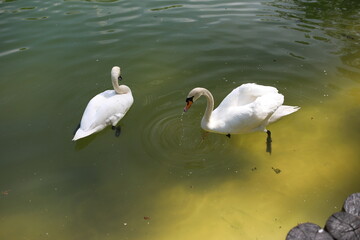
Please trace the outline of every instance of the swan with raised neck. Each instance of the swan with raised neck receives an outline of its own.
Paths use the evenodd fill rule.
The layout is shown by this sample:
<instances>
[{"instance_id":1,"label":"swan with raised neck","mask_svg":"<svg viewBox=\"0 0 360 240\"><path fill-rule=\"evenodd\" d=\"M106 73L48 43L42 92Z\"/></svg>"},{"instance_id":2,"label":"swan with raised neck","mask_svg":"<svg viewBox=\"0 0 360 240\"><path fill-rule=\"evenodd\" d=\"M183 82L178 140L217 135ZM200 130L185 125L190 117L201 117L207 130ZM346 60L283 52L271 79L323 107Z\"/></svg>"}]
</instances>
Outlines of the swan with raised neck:
<instances>
[{"instance_id":1,"label":"swan with raised neck","mask_svg":"<svg viewBox=\"0 0 360 240\"><path fill-rule=\"evenodd\" d=\"M91 99L86 107L82 117L80 123L76 129L75 135L72 140L75 141L82 138L86 137L92 134L100 131L110 124L112 127L115 131L115 136L120 136L120 126L117 126L118 122L123 118L132 105L134 100L131 91L129 87L125 85L119 85L118 81L122 79L120 67L114 66L111 70L111 79L114 90L106 90L98 94Z\"/></svg>"},{"instance_id":2,"label":"swan with raised neck","mask_svg":"<svg viewBox=\"0 0 360 240\"><path fill-rule=\"evenodd\" d=\"M117 94L125 94L131 92L130 88L128 86L124 85L119 85L118 81L121 80L122 80L121 71L120 67L116 66L114 66L111 71L111 76L112 84L114 89Z\"/></svg>"}]
</instances>

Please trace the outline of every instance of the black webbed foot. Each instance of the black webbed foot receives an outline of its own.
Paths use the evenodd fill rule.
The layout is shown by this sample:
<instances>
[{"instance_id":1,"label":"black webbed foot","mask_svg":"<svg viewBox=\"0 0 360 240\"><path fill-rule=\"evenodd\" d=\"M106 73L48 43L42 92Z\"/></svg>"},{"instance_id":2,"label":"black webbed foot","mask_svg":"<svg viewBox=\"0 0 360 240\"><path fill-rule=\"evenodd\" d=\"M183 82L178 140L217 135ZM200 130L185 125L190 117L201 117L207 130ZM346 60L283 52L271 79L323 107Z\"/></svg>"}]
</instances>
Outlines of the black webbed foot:
<instances>
[{"instance_id":1,"label":"black webbed foot","mask_svg":"<svg viewBox=\"0 0 360 240\"><path fill-rule=\"evenodd\" d=\"M230 133L226 135L228 138L231 138L231 134Z\"/></svg>"},{"instance_id":2,"label":"black webbed foot","mask_svg":"<svg viewBox=\"0 0 360 240\"><path fill-rule=\"evenodd\" d=\"M272 147L271 144L272 142L271 133L268 129L267 131L266 134L267 132L266 147L266 153L267 151L270 155L272 151Z\"/></svg>"},{"instance_id":3,"label":"black webbed foot","mask_svg":"<svg viewBox=\"0 0 360 240\"><path fill-rule=\"evenodd\" d=\"M120 136L121 132L121 127L120 126L114 127L116 126L112 126L112 129L115 130L115 136L118 137Z\"/></svg>"}]
</instances>

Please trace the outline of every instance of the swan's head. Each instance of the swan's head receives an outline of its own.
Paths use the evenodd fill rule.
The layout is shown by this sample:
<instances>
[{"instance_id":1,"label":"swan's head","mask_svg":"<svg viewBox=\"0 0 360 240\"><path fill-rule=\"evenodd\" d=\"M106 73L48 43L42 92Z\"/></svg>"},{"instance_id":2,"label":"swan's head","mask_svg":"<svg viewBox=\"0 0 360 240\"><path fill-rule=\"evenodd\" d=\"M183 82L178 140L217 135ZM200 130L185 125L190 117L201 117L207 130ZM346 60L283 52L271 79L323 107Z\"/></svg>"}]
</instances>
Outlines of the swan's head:
<instances>
[{"instance_id":1,"label":"swan's head","mask_svg":"<svg viewBox=\"0 0 360 240\"><path fill-rule=\"evenodd\" d=\"M189 108L190 110L191 105L203 94L203 88L194 88L194 89L190 91L186 99L186 106L184 108L184 112L186 112Z\"/></svg>"},{"instance_id":2,"label":"swan's head","mask_svg":"<svg viewBox=\"0 0 360 240\"><path fill-rule=\"evenodd\" d=\"M114 66L111 71L111 76L113 79L122 80L121 72L120 67L116 66Z\"/></svg>"}]
</instances>

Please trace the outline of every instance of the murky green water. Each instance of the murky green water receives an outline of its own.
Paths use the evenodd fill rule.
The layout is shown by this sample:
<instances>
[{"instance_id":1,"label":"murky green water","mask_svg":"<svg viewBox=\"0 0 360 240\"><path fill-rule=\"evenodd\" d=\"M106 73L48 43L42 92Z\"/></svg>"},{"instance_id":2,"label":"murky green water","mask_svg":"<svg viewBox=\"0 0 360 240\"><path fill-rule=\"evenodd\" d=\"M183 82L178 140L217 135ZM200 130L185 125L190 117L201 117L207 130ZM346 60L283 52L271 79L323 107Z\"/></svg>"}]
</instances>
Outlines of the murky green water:
<instances>
[{"instance_id":1,"label":"murky green water","mask_svg":"<svg viewBox=\"0 0 360 240\"><path fill-rule=\"evenodd\" d=\"M360 191L360 104L360 5L357 0L339 1L213 1L132 1L98 0L78 1L0 0L0 98L1 116L0 142L0 239L74 239L157 239L244 239L284 239L289 229L301 222L314 222L321 226L332 213L340 210L343 202L349 194ZM273 153L270 157L265 151L265 133L232 136L230 140L222 135L210 134L204 139L199 123L206 105L204 99L198 101L187 114L182 113L187 93L195 86L206 87L213 93L216 105L235 87L248 81L277 87L285 96L285 104L302 106L300 111L283 119L269 127L273 134ZM76 143L71 141L72 134L90 98L103 90L111 88L110 70L115 64L122 67L124 83L131 87L135 100L133 107L121 122L122 134L118 139L110 128Z\"/></svg>"}]
</instances>

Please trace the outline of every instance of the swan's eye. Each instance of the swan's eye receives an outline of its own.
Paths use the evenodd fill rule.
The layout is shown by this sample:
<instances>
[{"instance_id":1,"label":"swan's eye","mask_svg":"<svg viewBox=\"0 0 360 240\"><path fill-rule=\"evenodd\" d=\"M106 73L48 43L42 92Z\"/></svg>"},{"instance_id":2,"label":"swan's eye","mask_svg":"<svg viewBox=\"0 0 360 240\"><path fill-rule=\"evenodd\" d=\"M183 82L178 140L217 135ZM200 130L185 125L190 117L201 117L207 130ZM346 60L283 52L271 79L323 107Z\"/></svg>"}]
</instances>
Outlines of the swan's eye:
<instances>
[{"instance_id":1,"label":"swan's eye","mask_svg":"<svg viewBox=\"0 0 360 240\"><path fill-rule=\"evenodd\" d=\"M120 75L118 78L119 81L122 80L122 76Z\"/></svg>"},{"instance_id":2,"label":"swan's eye","mask_svg":"<svg viewBox=\"0 0 360 240\"><path fill-rule=\"evenodd\" d=\"M192 97L188 97L186 100L186 102L190 102L189 101L193 102L193 100L194 96Z\"/></svg>"}]
</instances>

